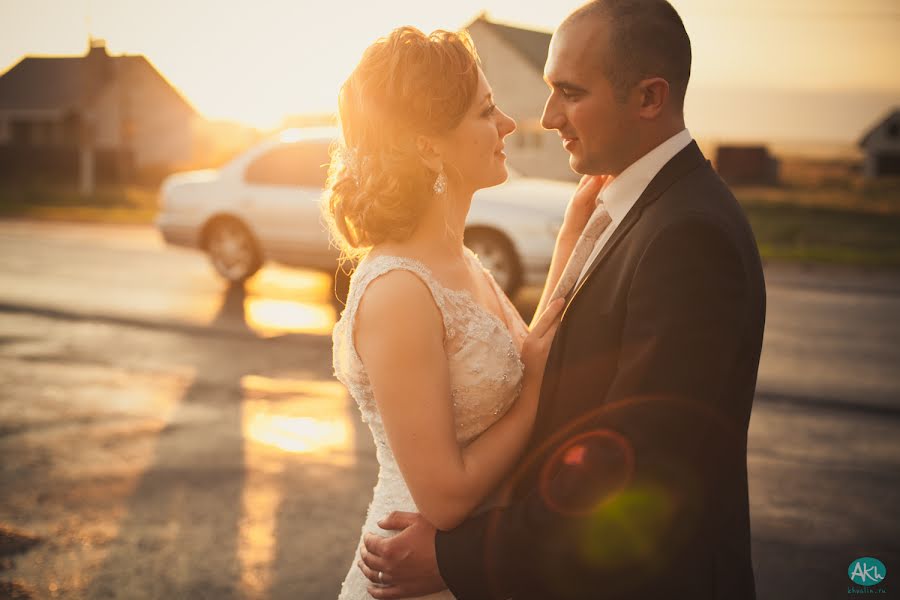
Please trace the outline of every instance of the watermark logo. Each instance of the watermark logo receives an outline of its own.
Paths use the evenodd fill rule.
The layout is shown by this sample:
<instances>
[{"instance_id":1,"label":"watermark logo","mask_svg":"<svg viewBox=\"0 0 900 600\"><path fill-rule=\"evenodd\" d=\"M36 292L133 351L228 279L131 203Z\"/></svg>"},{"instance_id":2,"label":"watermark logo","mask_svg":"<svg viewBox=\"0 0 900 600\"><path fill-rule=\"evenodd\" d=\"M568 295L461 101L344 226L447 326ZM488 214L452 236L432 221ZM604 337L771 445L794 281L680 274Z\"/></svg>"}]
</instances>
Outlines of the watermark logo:
<instances>
[{"instance_id":1,"label":"watermark logo","mask_svg":"<svg viewBox=\"0 0 900 600\"><path fill-rule=\"evenodd\" d=\"M848 576L853 583L867 587L879 584L883 581L886 575L886 567L880 560L870 557L862 557L851 562L848 568Z\"/></svg>"}]
</instances>

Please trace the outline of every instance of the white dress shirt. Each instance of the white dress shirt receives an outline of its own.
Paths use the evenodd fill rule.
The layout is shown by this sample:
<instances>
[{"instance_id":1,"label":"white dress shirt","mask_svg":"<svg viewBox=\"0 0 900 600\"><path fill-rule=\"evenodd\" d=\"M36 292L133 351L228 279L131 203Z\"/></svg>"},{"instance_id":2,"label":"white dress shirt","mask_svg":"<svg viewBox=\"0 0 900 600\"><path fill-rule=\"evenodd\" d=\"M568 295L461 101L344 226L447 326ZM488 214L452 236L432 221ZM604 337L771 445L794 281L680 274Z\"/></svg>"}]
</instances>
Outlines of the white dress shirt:
<instances>
[{"instance_id":1,"label":"white dress shirt","mask_svg":"<svg viewBox=\"0 0 900 600\"><path fill-rule=\"evenodd\" d=\"M602 200L612 220L610 224L596 242L575 285L577 289L592 264L615 230L632 208L651 181L672 158L691 143L692 137L687 129L683 130L665 141L629 166L618 176L607 181L601 189L598 199L598 204Z\"/></svg>"}]
</instances>

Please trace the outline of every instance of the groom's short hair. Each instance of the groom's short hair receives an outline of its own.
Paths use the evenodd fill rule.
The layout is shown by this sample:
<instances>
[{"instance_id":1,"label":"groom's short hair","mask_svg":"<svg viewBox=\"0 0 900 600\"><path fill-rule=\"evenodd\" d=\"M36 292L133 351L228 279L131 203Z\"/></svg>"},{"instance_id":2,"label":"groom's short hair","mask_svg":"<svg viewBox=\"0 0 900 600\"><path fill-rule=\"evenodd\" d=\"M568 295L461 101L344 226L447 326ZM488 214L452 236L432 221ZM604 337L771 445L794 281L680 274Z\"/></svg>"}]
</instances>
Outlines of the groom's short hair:
<instances>
[{"instance_id":1,"label":"groom's short hair","mask_svg":"<svg viewBox=\"0 0 900 600\"><path fill-rule=\"evenodd\" d=\"M609 48L604 60L605 73L621 100L640 79L657 76L666 79L670 87L670 97L678 108L682 110L691 68L691 50L690 41L681 19L674 7L665 0L593 0L577 9L565 19L561 27L581 21L587 17L602 18L609 24Z\"/></svg>"}]
</instances>

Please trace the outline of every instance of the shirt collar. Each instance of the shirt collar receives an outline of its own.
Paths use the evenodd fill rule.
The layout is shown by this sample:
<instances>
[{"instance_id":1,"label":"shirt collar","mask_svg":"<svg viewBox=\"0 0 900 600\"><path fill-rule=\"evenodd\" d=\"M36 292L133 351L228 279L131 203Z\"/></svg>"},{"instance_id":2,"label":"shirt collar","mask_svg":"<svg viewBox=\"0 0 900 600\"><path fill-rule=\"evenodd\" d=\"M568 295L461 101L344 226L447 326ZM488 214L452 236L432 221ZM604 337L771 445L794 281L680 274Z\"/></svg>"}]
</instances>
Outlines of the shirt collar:
<instances>
[{"instance_id":1,"label":"shirt collar","mask_svg":"<svg viewBox=\"0 0 900 600\"><path fill-rule=\"evenodd\" d=\"M609 180L604 184L598 197L598 202L602 201L607 209L612 220L616 225L622 221L652 180L658 173L673 157L691 143L692 137L687 128L679 132L662 143L629 166L616 177Z\"/></svg>"}]
</instances>

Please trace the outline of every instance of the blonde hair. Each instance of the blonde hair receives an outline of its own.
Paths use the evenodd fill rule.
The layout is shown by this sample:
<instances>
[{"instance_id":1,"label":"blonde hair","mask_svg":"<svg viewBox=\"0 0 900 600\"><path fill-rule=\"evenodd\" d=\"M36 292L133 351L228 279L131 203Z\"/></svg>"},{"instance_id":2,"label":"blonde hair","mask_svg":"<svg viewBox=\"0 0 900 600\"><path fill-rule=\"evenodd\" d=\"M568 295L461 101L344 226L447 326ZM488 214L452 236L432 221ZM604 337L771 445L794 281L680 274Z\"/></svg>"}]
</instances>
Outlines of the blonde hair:
<instances>
[{"instance_id":1,"label":"blonde hair","mask_svg":"<svg viewBox=\"0 0 900 600\"><path fill-rule=\"evenodd\" d=\"M478 83L478 58L473 42L466 32L436 31L427 36L416 28L405 26L396 29L367 48L361 60L339 91L339 111L343 140L333 148L323 208L333 238L344 258L359 259L374 245L387 241L403 241L413 233L432 198L436 174L425 165L419 153L416 139L421 135L440 135L455 129L473 103Z\"/></svg>"}]
</instances>

